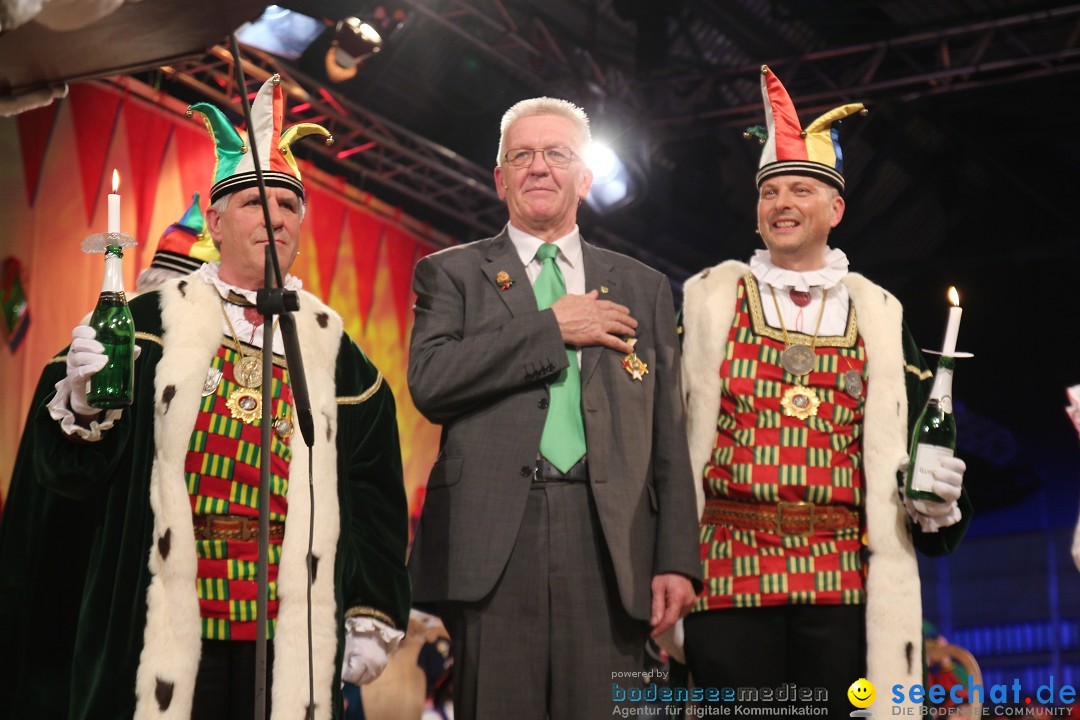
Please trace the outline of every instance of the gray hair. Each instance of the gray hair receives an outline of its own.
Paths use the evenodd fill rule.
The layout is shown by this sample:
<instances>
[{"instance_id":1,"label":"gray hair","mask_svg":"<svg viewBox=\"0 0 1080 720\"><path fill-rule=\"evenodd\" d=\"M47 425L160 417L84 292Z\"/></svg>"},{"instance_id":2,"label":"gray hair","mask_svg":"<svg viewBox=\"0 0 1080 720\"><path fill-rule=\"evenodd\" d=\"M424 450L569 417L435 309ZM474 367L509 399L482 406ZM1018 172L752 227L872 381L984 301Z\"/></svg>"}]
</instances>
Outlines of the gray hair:
<instances>
[{"instance_id":1,"label":"gray hair","mask_svg":"<svg viewBox=\"0 0 1080 720\"><path fill-rule=\"evenodd\" d=\"M208 208L214 210L220 215L226 211L229 201L233 193L228 193L212 203ZM306 209L306 202L298 197L300 201L299 217L301 222L303 221ZM212 241L216 249L220 252L220 244L215 238Z\"/></svg>"},{"instance_id":2,"label":"gray hair","mask_svg":"<svg viewBox=\"0 0 1080 720\"><path fill-rule=\"evenodd\" d=\"M510 107L503 116L500 125L500 140L496 162L498 166L502 164L506 150L504 146L507 133L512 124L518 120L529 116L550 115L566 118L573 123L578 133L579 145L575 150L581 152L591 141L591 135L588 116L582 108L566 100L548 97L538 97L521 101Z\"/></svg>"}]
</instances>

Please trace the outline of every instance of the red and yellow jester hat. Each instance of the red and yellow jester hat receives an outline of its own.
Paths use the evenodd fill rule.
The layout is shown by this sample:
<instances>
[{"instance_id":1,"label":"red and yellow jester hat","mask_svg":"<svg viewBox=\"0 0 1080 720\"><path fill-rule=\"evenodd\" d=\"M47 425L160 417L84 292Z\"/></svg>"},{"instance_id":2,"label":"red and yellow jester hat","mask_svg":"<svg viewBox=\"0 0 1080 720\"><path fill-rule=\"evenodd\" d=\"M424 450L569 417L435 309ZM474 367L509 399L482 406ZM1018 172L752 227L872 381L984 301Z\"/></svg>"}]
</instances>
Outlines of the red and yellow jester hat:
<instances>
[{"instance_id":1,"label":"red and yellow jester hat","mask_svg":"<svg viewBox=\"0 0 1080 720\"><path fill-rule=\"evenodd\" d=\"M284 99L279 76L275 74L264 83L251 106L251 118L265 184L270 187L282 187L294 190L300 198L304 199L304 191L297 165L289 145L298 138L317 133L326 137L327 145L333 141L328 130L316 124L300 123L283 131ZM225 195L257 185L253 156L242 137L218 108L207 103L198 103L187 108L189 117L194 111L202 114L215 145L216 161L210 199L211 205Z\"/></svg>"},{"instance_id":2,"label":"red and yellow jester hat","mask_svg":"<svg viewBox=\"0 0 1080 720\"><path fill-rule=\"evenodd\" d=\"M867 113L862 103L846 104L824 113L803 130L791 98L782 83L768 67L763 65L761 69L761 85L765 108L768 136L764 144L756 179L758 187L769 177L785 174L805 175L818 178L843 191L845 186L843 175L843 159L836 128L832 124L855 113Z\"/></svg>"}]
</instances>

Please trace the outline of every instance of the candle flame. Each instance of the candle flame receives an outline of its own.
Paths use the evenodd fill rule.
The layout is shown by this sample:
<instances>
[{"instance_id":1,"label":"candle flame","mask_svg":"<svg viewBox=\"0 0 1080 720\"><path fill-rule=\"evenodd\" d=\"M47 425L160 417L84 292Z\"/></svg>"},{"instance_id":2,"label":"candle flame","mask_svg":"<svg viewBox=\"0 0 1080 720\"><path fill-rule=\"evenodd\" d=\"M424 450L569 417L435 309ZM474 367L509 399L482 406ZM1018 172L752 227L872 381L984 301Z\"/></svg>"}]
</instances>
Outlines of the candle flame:
<instances>
[{"instance_id":1,"label":"candle flame","mask_svg":"<svg viewBox=\"0 0 1080 720\"><path fill-rule=\"evenodd\" d=\"M950 301L953 306L959 306L959 296L957 291L955 287L951 286L948 292L948 297Z\"/></svg>"},{"instance_id":2,"label":"candle flame","mask_svg":"<svg viewBox=\"0 0 1080 720\"><path fill-rule=\"evenodd\" d=\"M117 193L119 185L119 175L118 171L114 168L112 175L112 193Z\"/></svg>"}]
</instances>

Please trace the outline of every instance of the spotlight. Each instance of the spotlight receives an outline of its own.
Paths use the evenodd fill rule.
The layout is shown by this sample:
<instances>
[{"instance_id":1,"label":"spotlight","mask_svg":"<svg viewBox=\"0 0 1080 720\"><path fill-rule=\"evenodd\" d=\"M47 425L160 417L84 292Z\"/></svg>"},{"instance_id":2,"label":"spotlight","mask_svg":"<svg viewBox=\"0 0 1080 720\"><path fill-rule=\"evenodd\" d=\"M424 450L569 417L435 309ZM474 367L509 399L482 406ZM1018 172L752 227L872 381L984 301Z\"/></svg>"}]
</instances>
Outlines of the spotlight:
<instances>
[{"instance_id":1,"label":"spotlight","mask_svg":"<svg viewBox=\"0 0 1080 720\"><path fill-rule=\"evenodd\" d=\"M640 172L635 172L633 166L625 161L608 145L600 141L595 141L585 150L585 162L593 173L593 182L586 201L597 213L604 214L628 205L636 200L644 180Z\"/></svg>"},{"instance_id":2,"label":"spotlight","mask_svg":"<svg viewBox=\"0 0 1080 720\"><path fill-rule=\"evenodd\" d=\"M268 5L258 20L242 25L236 32L238 39L245 44L291 60L299 58L312 42L326 30L326 25L319 19L275 5Z\"/></svg>"},{"instance_id":3,"label":"spotlight","mask_svg":"<svg viewBox=\"0 0 1080 720\"><path fill-rule=\"evenodd\" d=\"M600 142L592 142L585 151L585 162L594 175L594 182L605 181L615 174L621 166L621 162L616 154L607 144Z\"/></svg>"},{"instance_id":4,"label":"spotlight","mask_svg":"<svg viewBox=\"0 0 1080 720\"><path fill-rule=\"evenodd\" d=\"M371 25L355 17L348 17L337 23L333 40L326 56L326 70L329 80L336 83L350 79L356 75L359 65L369 57L381 51L384 41L382 35Z\"/></svg>"}]
</instances>

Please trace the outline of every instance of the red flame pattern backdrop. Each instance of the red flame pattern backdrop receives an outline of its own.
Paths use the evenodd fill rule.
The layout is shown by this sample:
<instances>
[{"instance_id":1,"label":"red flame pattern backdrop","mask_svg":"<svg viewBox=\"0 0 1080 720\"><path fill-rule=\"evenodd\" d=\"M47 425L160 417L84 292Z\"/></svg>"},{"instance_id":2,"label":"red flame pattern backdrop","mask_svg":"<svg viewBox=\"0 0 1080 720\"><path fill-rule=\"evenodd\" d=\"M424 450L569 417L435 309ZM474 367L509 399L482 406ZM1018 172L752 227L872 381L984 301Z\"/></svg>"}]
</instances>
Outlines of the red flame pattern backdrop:
<instances>
[{"instance_id":1,"label":"red flame pattern backdrop","mask_svg":"<svg viewBox=\"0 0 1080 720\"><path fill-rule=\"evenodd\" d=\"M45 362L70 341L70 330L94 305L102 280L101 257L82 253L78 245L85 236L106 230L106 201L113 167L121 173L121 228L140 243L124 255L124 287L133 291L138 272L149 263L161 233L181 217L195 191L201 191L205 208L214 162L212 143L198 119L183 118L177 100L161 94L158 106L109 83L73 85L68 97L49 106L0 120L0 194L0 261L11 256L22 263L31 321L25 338L15 351L0 347L0 375L4 380L0 410L0 499L7 494L17 448L37 378ZM412 403L406 384L407 348L412 317L411 274L416 261L446 241L437 232L308 163L300 163L309 201L302 233L301 252L292 270L310 291L324 299L344 317L346 329L380 369L396 395L407 490L412 504L417 502L438 449L439 429L423 419Z\"/></svg>"}]
</instances>

